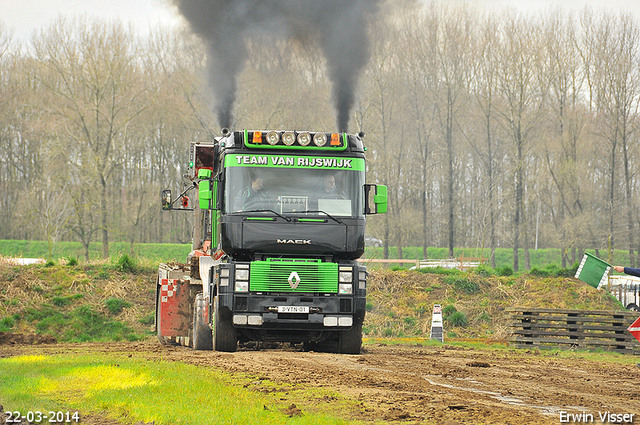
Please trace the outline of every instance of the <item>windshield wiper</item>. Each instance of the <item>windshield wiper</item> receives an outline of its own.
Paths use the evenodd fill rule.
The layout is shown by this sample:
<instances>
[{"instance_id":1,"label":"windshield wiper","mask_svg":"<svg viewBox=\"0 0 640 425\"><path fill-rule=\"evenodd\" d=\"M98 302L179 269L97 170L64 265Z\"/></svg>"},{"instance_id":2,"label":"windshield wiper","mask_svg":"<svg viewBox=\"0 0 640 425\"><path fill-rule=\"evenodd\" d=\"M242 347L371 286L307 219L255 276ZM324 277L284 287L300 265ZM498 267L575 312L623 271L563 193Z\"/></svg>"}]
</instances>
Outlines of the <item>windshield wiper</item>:
<instances>
[{"instance_id":1,"label":"windshield wiper","mask_svg":"<svg viewBox=\"0 0 640 425\"><path fill-rule=\"evenodd\" d=\"M268 212L272 213L288 222L289 222L293 221L291 217L287 217L280 214L275 211L268 209L262 209L258 210L254 210L238 211L231 214L233 215L238 214L255 213L264 212Z\"/></svg>"},{"instance_id":2,"label":"windshield wiper","mask_svg":"<svg viewBox=\"0 0 640 425\"><path fill-rule=\"evenodd\" d=\"M301 214L316 213L320 213L324 214L329 218L340 224L344 224L343 222L324 211L320 210L317 210L313 211L305 211Z\"/></svg>"}]
</instances>

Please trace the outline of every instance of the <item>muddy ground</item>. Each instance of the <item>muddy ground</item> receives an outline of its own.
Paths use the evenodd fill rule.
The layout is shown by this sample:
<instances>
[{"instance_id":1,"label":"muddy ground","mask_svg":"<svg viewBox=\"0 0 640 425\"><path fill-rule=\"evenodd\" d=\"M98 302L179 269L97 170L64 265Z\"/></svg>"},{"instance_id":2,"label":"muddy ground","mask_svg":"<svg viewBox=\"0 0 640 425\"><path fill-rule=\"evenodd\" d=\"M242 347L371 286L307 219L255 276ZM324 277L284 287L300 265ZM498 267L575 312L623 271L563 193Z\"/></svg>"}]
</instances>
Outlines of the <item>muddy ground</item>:
<instances>
[{"instance_id":1,"label":"muddy ground","mask_svg":"<svg viewBox=\"0 0 640 425\"><path fill-rule=\"evenodd\" d=\"M0 345L0 357L36 352L40 354L106 352L128 355L132 352L152 360L181 361L205 368L216 367L228 372L248 375L246 388L267 394L271 390L262 383L266 380L282 385L329 390L353 402L339 403L339 409L332 409L332 397L314 397L296 398L293 414L308 411L324 411L346 419L367 422L406 424L546 424L575 423L568 414L593 414L593 423L601 423L598 413L635 414L633 422L640 424L640 369L635 363L625 364L586 360L577 356L566 358L543 352L515 350L488 350L450 346L387 346L383 344L366 345L360 355L343 355L326 353L304 352L294 347L282 347L275 349L243 349L235 353L202 352L183 347L164 347L153 341L126 343L110 343L21 345ZM92 415L82 422L98 425L116 425L109 418ZM286 405L289 401L286 396L280 400Z\"/></svg>"}]
</instances>

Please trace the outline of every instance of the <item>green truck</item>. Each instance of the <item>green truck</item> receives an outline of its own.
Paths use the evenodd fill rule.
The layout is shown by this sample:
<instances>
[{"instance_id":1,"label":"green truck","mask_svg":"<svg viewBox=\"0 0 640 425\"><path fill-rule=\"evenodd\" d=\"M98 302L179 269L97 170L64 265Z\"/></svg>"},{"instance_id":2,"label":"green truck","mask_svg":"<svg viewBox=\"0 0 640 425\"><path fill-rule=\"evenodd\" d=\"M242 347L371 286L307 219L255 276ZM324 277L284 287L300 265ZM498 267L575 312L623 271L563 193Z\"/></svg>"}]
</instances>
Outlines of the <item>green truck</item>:
<instances>
[{"instance_id":1,"label":"green truck","mask_svg":"<svg viewBox=\"0 0 640 425\"><path fill-rule=\"evenodd\" d=\"M222 136L206 143L194 143L190 146L189 173L190 183L186 190L174 199L169 191L162 191L163 209L194 211L193 250L185 264L160 264L156 297L156 328L160 342L187 345L193 348L232 352L241 344L257 342L284 342L303 344L305 348L355 354L360 352L366 302L367 268L357 262L365 249L365 215L387 212L387 186L365 183L365 159L364 134L282 131L223 131ZM198 200L192 203L186 196L191 189Z\"/></svg>"}]
</instances>

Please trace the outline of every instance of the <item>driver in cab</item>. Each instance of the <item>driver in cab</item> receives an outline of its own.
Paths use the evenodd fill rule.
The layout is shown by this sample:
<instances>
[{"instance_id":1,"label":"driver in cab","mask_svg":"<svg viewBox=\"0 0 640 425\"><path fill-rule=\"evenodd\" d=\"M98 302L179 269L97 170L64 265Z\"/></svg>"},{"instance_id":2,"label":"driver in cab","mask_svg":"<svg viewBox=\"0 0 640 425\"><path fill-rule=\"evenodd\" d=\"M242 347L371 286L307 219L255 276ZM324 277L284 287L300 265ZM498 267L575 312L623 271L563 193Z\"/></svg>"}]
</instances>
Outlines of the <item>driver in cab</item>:
<instances>
[{"instance_id":1,"label":"driver in cab","mask_svg":"<svg viewBox=\"0 0 640 425\"><path fill-rule=\"evenodd\" d=\"M336 180L334 174L329 174L324 178L322 190L319 199L345 199L344 195L340 192L338 190L336 186Z\"/></svg>"},{"instance_id":2,"label":"driver in cab","mask_svg":"<svg viewBox=\"0 0 640 425\"><path fill-rule=\"evenodd\" d=\"M251 184L244 188L238 195L236 199L236 206L241 207L241 210L253 209L252 207L263 201L267 201L264 178L259 176L254 176L252 179Z\"/></svg>"}]
</instances>

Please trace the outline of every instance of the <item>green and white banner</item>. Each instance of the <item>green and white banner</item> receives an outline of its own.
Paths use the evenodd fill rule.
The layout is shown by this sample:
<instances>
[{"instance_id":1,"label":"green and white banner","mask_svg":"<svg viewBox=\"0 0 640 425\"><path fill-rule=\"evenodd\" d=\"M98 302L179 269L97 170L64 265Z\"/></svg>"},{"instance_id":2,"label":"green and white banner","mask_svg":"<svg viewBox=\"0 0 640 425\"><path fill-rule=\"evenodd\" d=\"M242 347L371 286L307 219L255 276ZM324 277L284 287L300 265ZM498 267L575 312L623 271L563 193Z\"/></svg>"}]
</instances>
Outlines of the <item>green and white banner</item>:
<instances>
[{"instance_id":1,"label":"green and white banner","mask_svg":"<svg viewBox=\"0 0 640 425\"><path fill-rule=\"evenodd\" d=\"M359 171L364 171L365 167L365 160L361 158L325 157L290 155L271 155L249 154L230 154L225 156L225 167L274 167L293 168L316 169L350 170Z\"/></svg>"}]
</instances>

